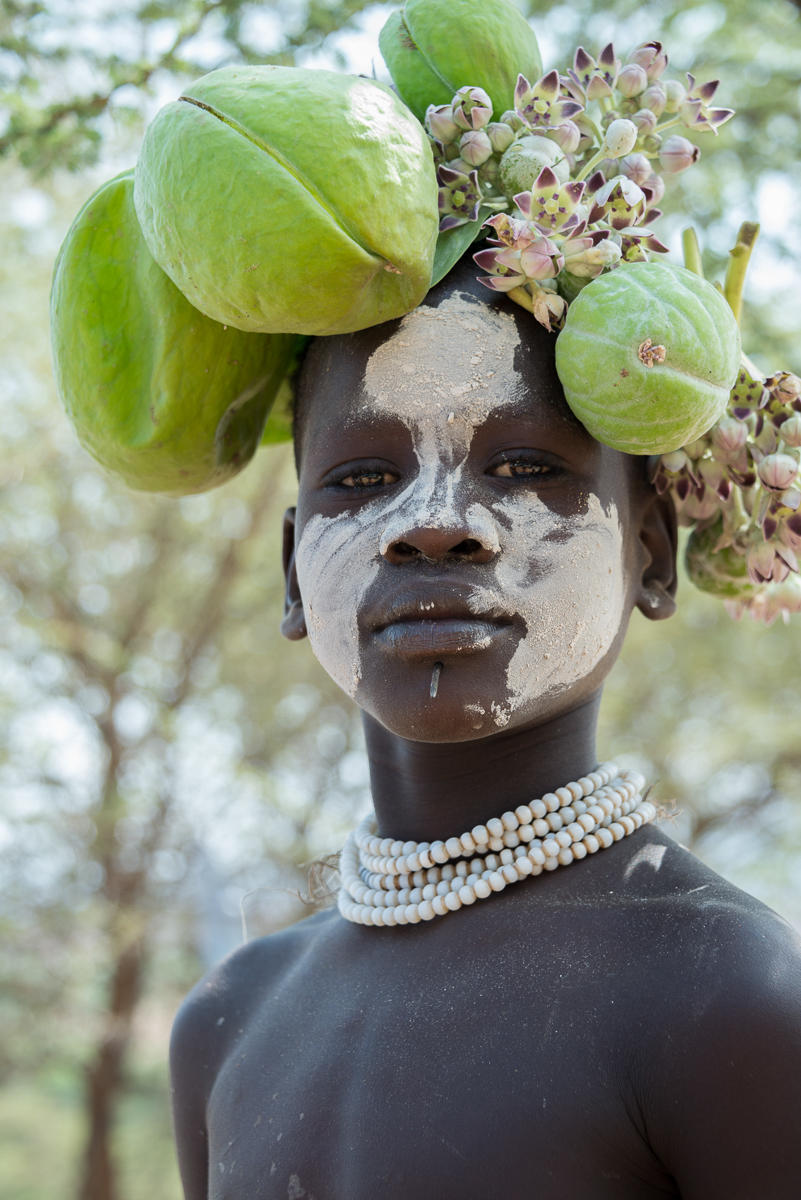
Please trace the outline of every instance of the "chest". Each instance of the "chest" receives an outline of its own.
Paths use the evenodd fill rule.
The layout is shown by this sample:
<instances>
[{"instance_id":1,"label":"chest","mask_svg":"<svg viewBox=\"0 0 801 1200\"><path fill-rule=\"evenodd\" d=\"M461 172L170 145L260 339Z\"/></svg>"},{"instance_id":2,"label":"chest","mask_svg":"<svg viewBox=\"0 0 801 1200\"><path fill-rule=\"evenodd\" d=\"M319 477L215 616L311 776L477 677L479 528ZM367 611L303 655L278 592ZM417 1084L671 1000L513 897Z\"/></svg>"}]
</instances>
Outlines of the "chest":
<instances>
[{"instance_id":1,"label":"chest","mask_svg":"<svg viewBox=\"0 0 801 1200\"><path fill-rule=\"evenodd\" d=\"M600 1200L669 1195L661 1171L629 1116L625 1061L626 1038L615 1013L614 991L598 963L583 969L574 955L569 969L545 946L541 956L500 953L477 968L475 955L416 961L417 978L402 960L369 962L356 972L334 959L275 982L232 1046L215 1083L208 1107L210 1200L423 1200L584 1197Z\"/></svg>"}]
</instances>

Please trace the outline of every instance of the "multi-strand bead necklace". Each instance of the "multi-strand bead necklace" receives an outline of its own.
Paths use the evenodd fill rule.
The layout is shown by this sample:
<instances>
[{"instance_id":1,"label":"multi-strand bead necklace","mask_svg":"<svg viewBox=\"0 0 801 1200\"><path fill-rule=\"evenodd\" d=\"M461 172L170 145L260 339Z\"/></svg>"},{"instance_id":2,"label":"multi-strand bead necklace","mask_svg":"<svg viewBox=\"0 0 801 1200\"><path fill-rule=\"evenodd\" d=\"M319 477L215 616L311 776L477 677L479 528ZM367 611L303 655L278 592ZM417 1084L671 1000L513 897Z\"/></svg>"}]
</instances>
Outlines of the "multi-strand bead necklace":
<instances>
[{"instance_id":1,"label":"multi-strand bead necklace","mask_svg":"<svg viewBox=\"0 0 801 1200\"><path fill-rule=\"evenodd\" d=\"M637 771L619 770L614 763L605 763L589 774L453 838L431 842L405 842L376 836L374 816L368 816L347 839L340 858L341 887L338 899L339 912L348 920L365 925L386 926L413 924L441 916L499 892L519 880L564 866L609 846L655 818L656 807L640 795L645 781Z\"/></svg>"}]
</instances>

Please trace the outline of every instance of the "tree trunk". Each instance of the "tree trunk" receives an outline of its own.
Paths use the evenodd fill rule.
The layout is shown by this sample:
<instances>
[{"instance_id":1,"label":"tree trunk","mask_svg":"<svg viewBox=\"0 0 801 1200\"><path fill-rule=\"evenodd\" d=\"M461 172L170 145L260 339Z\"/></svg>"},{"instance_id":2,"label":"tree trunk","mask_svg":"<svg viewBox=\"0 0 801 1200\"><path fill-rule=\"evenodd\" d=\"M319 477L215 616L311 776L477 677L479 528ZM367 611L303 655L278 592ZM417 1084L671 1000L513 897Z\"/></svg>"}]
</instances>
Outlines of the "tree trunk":
<instances>
[{"instance_id":1,"label":"tree trunk","mask_svg":"<svg viewBox=\"0 0 801 1200\"><path fill-rule=\"evenodd\" d=\"M119 1192L112 1150L112 1134L117 1105L121 1095L124 1063L134 1014L143 982L145 942L143 936L125 947L117 957L109 989L109 1002L105 1019L105 1028L85 1073L85 1110L88 1123L87 1137L76 1200L119 1200Z\"/></svg>"}]
</instances>

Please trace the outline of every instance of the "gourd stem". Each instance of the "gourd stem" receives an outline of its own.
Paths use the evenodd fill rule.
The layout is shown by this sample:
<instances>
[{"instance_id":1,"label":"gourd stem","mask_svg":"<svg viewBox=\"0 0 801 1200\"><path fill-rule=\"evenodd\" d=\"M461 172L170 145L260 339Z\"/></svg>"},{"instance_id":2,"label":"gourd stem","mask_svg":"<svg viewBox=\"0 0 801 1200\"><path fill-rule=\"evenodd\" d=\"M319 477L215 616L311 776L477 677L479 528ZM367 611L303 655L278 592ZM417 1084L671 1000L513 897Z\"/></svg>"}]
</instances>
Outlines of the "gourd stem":
<instances>
[{"instance_id":1,"label":"gourd stem","mask_svg":"<svg viewBox=\"0 0 801 1200\"><path fill-rule=\"evenodd\" d=\"M699 241L694 227L690 226L684 229L682 233L682 244L685 268L704 279L704 274Z\"/></svg>"},{"instance_id":2,"label":"gourd stem","mask_svg":"<svg viewBox=\"0 0 801 1200\"><path fill-rule=\"evenodd\" d=\"M740 228L735 246L729 251L729 260L724 282L723 293L733 312L736 320L740 323L742 304L742 297L746 273L753 248L759 232L759 224L752 222L744 222Z\"/></svg>"}]
</instances>

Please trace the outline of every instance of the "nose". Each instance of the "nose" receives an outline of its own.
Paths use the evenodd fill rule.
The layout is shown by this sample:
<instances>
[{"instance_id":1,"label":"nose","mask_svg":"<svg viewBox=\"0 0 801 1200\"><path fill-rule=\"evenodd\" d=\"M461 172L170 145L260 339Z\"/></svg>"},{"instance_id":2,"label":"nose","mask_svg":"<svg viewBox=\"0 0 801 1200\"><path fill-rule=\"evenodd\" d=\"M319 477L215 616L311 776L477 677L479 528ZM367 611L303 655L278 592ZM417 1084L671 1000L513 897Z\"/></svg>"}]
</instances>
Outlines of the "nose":
<instances>
[{"instance_id":1,"label":"nose","mask_svg":"<svg viewBox=\"0 0 801 1200\"><path fill-rule=\"evenodd\" d=\"M380 543L380 552L387 561L398 565L414 561L440 562L466 560L478 563L488 563L498 554L500 547L495 525L488 513L476 506L461 519L451 512L447 521L422 522L411 527L394 522L385 530Z\"/></svg>"}]
</instances>

